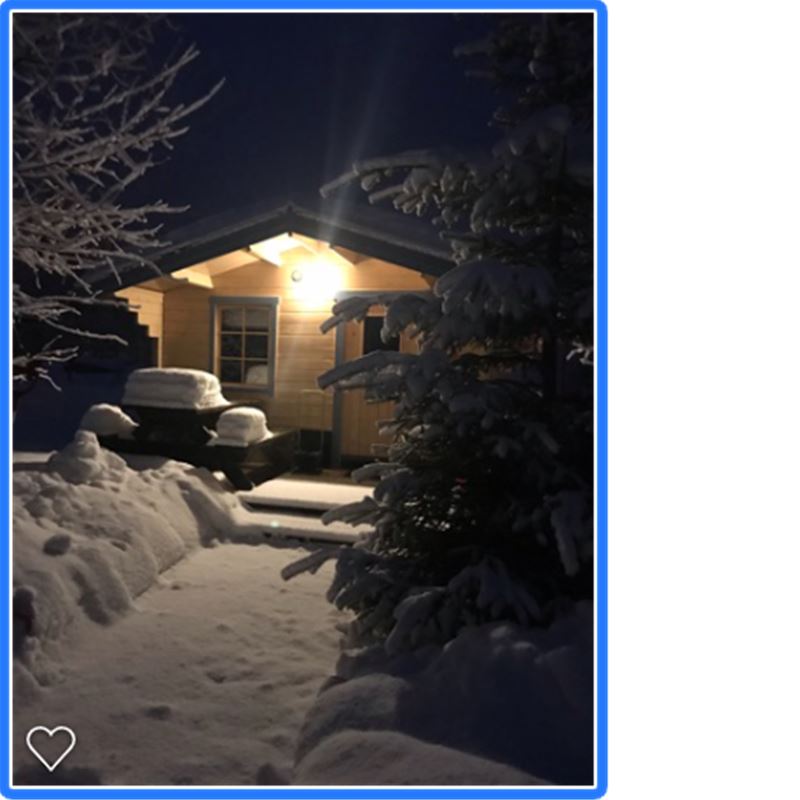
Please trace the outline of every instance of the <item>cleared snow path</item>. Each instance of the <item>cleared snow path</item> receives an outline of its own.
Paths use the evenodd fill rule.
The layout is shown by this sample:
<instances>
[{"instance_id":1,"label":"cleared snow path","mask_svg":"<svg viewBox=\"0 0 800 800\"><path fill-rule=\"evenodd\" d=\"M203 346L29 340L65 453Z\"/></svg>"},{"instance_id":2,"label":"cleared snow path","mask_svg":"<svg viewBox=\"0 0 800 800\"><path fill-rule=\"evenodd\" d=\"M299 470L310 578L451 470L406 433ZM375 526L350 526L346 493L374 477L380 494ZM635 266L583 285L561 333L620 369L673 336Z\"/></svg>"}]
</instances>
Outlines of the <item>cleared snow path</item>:
<instances>
[{"instance_id":1,"label":"cleared snow path","mask_svg":"<svg viewBox=\"0 0 800 800\"><path fill-rule=\"evenodd\" d=\"M280 568L306 553L304 549L224 544L197 551L161 576L160 584L136 599L136 610L107 627L85 625L65 652L59 681L16 709L14 755L16 780L21 783L67 782L115 784L204 785L273 784L290 782L295 743L302 721L323 681L333 673L339 650L336 623L344 617L324 599L333 567L328 564L315 575L301 575L288 584L280 578ZM77 735L77 746L50 779L24 746L25 732L34 725L69 725Z\"/></svg>"}]
</instances>

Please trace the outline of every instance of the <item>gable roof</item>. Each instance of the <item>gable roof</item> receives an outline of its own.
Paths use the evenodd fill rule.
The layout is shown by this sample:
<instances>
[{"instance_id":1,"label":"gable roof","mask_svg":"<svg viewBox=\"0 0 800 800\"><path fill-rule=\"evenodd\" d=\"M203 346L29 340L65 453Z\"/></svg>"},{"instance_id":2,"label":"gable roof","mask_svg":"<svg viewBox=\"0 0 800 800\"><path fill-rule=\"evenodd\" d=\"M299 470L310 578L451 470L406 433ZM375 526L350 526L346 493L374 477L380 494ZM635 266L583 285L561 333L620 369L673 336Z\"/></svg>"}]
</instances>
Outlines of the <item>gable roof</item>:
<instances>
[{"instance_id":1,"label":"gable roof","mask_svg":"<svg viewBox=\"0 0 800 800\"><path fill-rule=\"evenodd\" d=\"M341 196L327 199L306 197L302 202L291 200L278 204L265 203L258 209L234 210L175 230L170 237L171 243L153 257L164 275L231 252L284 233L297 233L433 276L440 276L453 267L449 249L430 222L405 215L391 209L379 208L353 200L352 194L344 192ZM121 283L109 272L95 275L91 283L99 290L117 290L157 277L150 268L137 266L121 272Z\"/></svg>"}]
</instances>

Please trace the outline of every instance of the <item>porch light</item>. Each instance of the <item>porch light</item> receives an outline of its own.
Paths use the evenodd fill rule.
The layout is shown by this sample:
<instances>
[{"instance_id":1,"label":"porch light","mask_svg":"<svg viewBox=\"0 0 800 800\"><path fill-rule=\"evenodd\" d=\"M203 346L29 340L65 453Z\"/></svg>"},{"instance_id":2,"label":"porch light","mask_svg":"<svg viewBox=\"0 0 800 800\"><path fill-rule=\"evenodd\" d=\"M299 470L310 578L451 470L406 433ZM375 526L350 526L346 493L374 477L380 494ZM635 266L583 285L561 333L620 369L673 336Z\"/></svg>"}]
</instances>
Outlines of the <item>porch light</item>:
<instances>
[{"instance_id":1,"label":"porch light","mask_svg":"<svg viewBox=\"0 0 800 800\"><path fill-rule=\"evenodd\" d=\"M324 254L304 259L292 269L291 276L294 297L307 306L324 307L329 305L343 285L343 278L341 268L335 259L327 258Z\"/></svg>"}]
</instances>

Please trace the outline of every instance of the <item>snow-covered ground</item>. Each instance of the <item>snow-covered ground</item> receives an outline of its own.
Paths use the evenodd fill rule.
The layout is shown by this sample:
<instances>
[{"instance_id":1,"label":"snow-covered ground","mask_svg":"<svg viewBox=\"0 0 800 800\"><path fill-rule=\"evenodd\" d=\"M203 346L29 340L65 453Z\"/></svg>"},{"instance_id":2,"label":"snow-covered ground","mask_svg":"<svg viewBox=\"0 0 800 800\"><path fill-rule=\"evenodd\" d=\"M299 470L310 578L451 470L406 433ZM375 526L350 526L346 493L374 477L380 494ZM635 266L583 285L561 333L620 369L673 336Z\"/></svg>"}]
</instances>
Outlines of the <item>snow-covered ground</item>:
<instances>
[{"instance_id":1,"label":"snow-covered ground","mask_svg":"<svg viewBox=\"0 0 800 800\"><path fill-rule=\"evenodd\" d=\"M25 732L36 724L72 726L77 736L77 746L55 776L66 780L74 769L77 780L110 784L276 784L290 781L297 734L320 686L334 670L339 651L336 621L343 618L323 597L331 576L329 565L314 576L304 574L287 584L280 578L280 568L306 553L303 549L223 544L197 551L161 576L158 585L136 600L130 612L110 626L85 625L63 650L61 663L50 686L18 685L15 712L14 766L20 782L35 782L48 777L24 745Z\"/></svg>"},{"instance_id":2,"label":"snow-covered ground","mask_svg":"<svg viewBox=\"0 0 800 800\"><path fill-rule=\"evenodd\" d=\"M129 609L133 600L156 581L159 574L196 548L237 531L231 516L236 503L208 473L169 461L155 462L149 470L132 470L121 457L99 447L95 434L79 431L72 443L42 463L15 463L13 481L14 651L40 682L48 683L49 662L47 646L64 638L80 623L108 624Z\"/></svg>"},{"instance_id":3,"label":"snow-covered ground","mask_svg":"<svg viewBox=\"0 0 800 800\"><path fill-rule=\"evenodd\" d=\"M322 545L264 537L264 532L310 534L320 521L283 508L252 513L208 472L164 460L136 457L126 460L100 447L94 434L80 431L71 445L52 456L16 458L14 478L14 769L18 783L228 785L233 784L396 785L583 783L592 781L592 612L587 605L546 632L498 623L465 630L451 643L389 658L382 649L340 653L337 623L347 619L325 600L333 569L331 561L314 574L302 573L285 583L280 571ZM25 749L24 734L35 725L72 727L78 745L52 776ZM294 493L307 511L358 498L361 488L283 481L259 492L270 506Z\"/></svg>"},{"instance_id":4,"label":"snow-covered ground","mask_svg":"<svg viewBox=\"0 0 800 800\"><path fill-rule=\"evenodd\" d=\"M129 610L134 599L156 582L158 575L197 548L221 540L258 544L287 537L351 542L356 534L349 526L339 523L324 527L318 519L283 512L250 511L205 470L153 457L133 457L128 461L100 447L95 434L80 430L71 445L45 459L20 456L15 463L13 483L15 651L28 671L42 684L51 681L49 647L86 619L106 625Z\"/></svg>"},{"instance_id":5,"label":"snow-covered ground","mask_svg":"<svg viewBox=\"0 0 800 800\"><path fill-rule=\"evenodd\" d=\"M466 629L444 646L431 646L389 658L381 648L344 654L338 665L339 683L332 683L322 691L305 722L298 742L296 779L302 783L348 782L355 784L523 784L541 781L560 784L591 784L593 780L593 731L592 608L585 604L546 630L528 629L509 623L493 623ZM416 764L403 778L402 762ZM361 758L358 752L375 754L373 758ZM443 751L430 750L433 743Z\"/></svg>"}]
</instances>

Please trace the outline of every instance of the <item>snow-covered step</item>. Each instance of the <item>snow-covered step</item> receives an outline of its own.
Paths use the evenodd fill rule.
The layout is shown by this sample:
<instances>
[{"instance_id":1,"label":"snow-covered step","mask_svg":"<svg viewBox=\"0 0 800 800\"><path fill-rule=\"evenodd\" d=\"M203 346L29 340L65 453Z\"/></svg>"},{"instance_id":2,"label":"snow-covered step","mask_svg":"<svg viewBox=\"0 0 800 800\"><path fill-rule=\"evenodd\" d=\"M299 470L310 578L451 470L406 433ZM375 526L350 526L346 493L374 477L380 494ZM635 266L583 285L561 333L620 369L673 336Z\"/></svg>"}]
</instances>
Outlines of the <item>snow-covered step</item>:
<instances>
[{"instance_id":1,"label":"snow-covered step","mask_svg":"<svg viewBox=\"0 0 800 800\"><path fill-rule=\"evenodd\" d=\"M266 482L251 490L238 493L239 498L250 507L258 507L298 509L322 513L337 506L353 502L358 502L371 492L370 488L352 484L277 478Z\"/></svg>"},{"instance_id":2,"label":"snow-covered step","mask_svg":"<svg viewBox=\"0 0 800 800\"><path fill-rule=\"evenodd\" d=\"M322 541L342 543L352 543L362 534L370 531L371 527L366 525L352 526L339 522L324 525L319 518L280 512L250 510L243 507L237 514L237 534L235 538L245 538L249 541L259 542L273 536L299 539L310 541Z\"/></svg>"}]
</instances>

